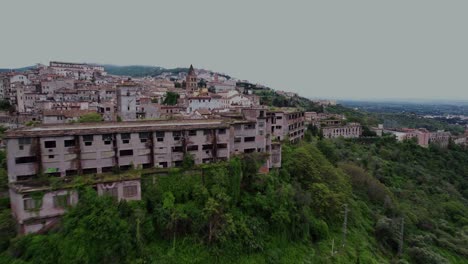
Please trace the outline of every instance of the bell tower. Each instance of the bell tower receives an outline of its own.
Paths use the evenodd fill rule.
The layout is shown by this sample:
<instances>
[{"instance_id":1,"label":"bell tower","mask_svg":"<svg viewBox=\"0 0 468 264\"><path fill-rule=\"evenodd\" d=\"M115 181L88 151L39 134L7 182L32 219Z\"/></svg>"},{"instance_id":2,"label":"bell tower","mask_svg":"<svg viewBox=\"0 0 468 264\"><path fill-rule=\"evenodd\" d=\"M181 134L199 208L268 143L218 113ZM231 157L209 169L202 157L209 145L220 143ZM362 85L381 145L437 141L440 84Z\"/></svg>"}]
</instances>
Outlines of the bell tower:
<instances>
[{"instance_id":1,"label":"bell tower","mask_svg":"<svg viewBox=\"0 0 468 264\"><path fill-rule=\"evenodd\" d=\"M192 65L191 64L188 73L186 77L186 91L190 93L192 93L196 91L197 89L197 77L194 69Z\"/></svg>"}]
</instances>

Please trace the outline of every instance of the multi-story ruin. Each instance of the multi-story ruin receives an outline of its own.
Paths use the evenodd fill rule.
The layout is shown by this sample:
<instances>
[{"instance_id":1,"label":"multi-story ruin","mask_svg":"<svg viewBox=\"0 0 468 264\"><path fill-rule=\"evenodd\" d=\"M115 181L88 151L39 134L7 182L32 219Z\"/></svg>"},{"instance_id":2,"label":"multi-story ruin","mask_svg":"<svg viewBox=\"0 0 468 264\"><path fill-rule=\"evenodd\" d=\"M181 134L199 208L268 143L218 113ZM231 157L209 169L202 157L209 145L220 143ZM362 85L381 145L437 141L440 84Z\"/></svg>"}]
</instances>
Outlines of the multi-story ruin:
<instances>
[{"instance_id":1,"label":"multi-story ruin","mask_svg":"<svg viewBox=\"0 0 468 264\"><path fill-rule=\"evenodd\" d=\"M12 210L22 233L35 232L51 224L63 213L66 206L76 204L78 197L74 190L64 187L56 189L49 185L38 185L41 179L59 177L65 179L72 179L78 175L99 175L108 173L110 176L102 180L95 180L90 183L100 194L109 193L120 199L139 199L141 196L139 176L130 174L129 178L116 176L113 172L139 168L145 169L156 168L165 168L181 166L184 158L189 154L197 164L226 160L238 154L257 152L268 154L262 171L281 166L281 144L271 142L271 126L264 110L252 110L245 119L237 120L226 119L161 121L115 122L49 125L11 130L5 136L8 151L7 160ZM43 195L38 201L33 194L39 192Z\"/></svg>"}]
</instances>

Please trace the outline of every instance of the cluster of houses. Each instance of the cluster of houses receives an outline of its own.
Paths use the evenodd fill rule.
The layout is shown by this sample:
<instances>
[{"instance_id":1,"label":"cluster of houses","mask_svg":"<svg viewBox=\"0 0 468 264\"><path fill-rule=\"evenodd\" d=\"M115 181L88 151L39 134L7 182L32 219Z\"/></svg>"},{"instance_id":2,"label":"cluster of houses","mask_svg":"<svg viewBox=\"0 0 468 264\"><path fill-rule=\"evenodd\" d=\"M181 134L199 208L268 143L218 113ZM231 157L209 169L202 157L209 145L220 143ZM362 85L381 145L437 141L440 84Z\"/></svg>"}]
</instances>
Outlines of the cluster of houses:
<instances>
[{"instance_id":1,"label":"cluster of houses","mask_svg":"<svg viewBox=\"0 0 468 264\"><path fill-rule=\"evenodd\" d=\"M258 153L266 158L259 172L267 172L271 169L281 167L281 141L298 142L303 138L306 128L310 125L321 130L325 138L356 138L362 135L361 125L357 123L348 123L343 115L309 112L294 108L276 108L260 105L260 100L252 91L263 87L202 70L196 71L191 65L187 73L171 74L165 73L159 76L133 79L107 74L102 66L75 63L51 62L49 66L41 65L24 72L7 72L0 75L0 99L9 103L11 109L0 113L0 122L11 129L5 133L4 140L7 150L8 180L12 211L21 233L42 232L55 225L68 207L78 203L79 197L72 182L79 175L101 195L108 194L119 200L141 200L141 177L147 173L167 172L169 168L182 166L187 156L196 164L201 164L227 160L242 153ZM437 142L448 145L449 133L417 130L398 132L376 128L376 132L394 133L400 140L417 137L421 145ZM72 122L89 113L99 114L103 122L88 123ZM38 124L32 126L24 126L29 120ZM286 96L296 96L290 93L281 92ZM322 102L328 106L335 102ZM59 186L50 182L60 182Z\"/></svg>"},{"instance_id":2,"label":"cluster of houses","mask_svg":"<svg viewBox=\"0 0 468 264\"><path fill-rule=\"evenodd\" d=\"M192 66L185 75L151 78L131 79L108 75L102 67L84 64L51 62L49 67L41 65L29 71L20 73L3 73L2 78L3 100L8 101L14 109L4 115L4 124L12 128L3 135L7 151L8 178L12 212L18 224L20 233L42 232L55 224L68 207L77 203L79 199L73 184L74 179L79 175L100 194L108 194L118 199L141 200L141 177L145 171L158 172L183 165L185 158L190 157L196 165L227 160L231 157L245 153L258 153L266 158L259 172L265 172L281 166L281 141L297 142L305 136L305 112L291 108L272 109L259 104L259 98L248 91L254 87L242 81L237 88L237 83L215 74L212 79L202 82ZM72 122L89 113L98 113L104 122L87 123ZM35 121L39 124L31 126L23 125L28 121ZM171 104L166 103L168 96L175 98ZM60 184L52 184L50 179L56 179ZM209 73L201 72L208 79Z\"/></svg>"},{"instance_id":3,"label":"cluster of houses","mask_svg":"<svg viewBox=\"0 0 468 264\"><path fill-rule=\"evenodd\" d=\"M75 121L81 115L92 112L99 113L105 121L126 121L169 118L188 119L204 118L208 116L243 108L259 106L259 98L252 93L252 89L259 89L258 85L254 85L244 81L238 81L210 72L202 70L197 73L192 65L187 73L170 74L166 73L156 77L132 78L107 74L102 66L78 63L50 62L50 66L40 65L23 72L10 72L0 73L0 100L10 103L11 107L0 113L0 117L3 124L11 128L18 127L29 121L34 121L46 124L61 124ZM165 99L169 96L176 96L176 101L168 104Z\"/></svg>"},{"instance_id":4,"label":"cluster of houses","mask_svg":"<svg viewBox=\"0 0 468 264\"><path fill-rule=\"evenodd\" d=\"M468 147L468 126L466 126L464 134L458 135L453 135L450 132L442 130L434 131L430 131L424 128L385 128L381 123L376 127L372 127L371 130L375 132L377 136L381 136L384 134L390 134L394 136L399 141L411 140L415 140L418 145L422 147L427 147L432 144L438 146L442 148L448 148L451 139L453 143L463 147Z\"/></svg>"}]
</instances>

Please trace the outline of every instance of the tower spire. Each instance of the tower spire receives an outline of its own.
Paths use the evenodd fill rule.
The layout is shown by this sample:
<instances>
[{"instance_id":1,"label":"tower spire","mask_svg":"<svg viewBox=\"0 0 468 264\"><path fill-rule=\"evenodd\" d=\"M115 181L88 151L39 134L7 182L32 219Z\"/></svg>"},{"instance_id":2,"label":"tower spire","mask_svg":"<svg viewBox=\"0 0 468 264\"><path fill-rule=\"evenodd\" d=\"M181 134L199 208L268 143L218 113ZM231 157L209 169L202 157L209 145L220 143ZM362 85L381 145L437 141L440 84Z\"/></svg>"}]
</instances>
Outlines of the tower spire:
<instances>
[{"instance_id":1,"label":"tower spire","mask_svg":"<svg viewBox=\"0 0 468 264\"><path fill-rule=\"evenodd\" d=\"M197 77L194 69L192 64L191 64L186 77L186 91L189 92L193 93L197 88Z\"/></svg>"}]
</instances>

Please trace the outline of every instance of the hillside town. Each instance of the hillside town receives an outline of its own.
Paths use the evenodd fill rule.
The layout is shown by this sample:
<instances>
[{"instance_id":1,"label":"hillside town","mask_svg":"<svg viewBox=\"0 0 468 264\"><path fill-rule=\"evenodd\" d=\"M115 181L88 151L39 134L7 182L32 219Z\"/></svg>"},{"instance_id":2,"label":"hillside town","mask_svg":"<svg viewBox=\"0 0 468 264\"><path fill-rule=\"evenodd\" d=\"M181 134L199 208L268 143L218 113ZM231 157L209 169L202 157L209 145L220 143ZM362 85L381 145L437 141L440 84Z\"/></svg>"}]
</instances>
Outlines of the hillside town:
<instances>
[{"instance_id":1,"label":"hillside town","mask_svg":"<svg viewBox=\"0 0 468 264\"><path fill-rule=\"evenodd\" d=\"M187 72L140 78L134 78L107 74L102 66L87 64L52 61L49 66L39 65L24 72L8 72L0 74L0 98L5 106L0 115L2 125L10 130L5 133L3 145L7 150L8 178L12 212L19 226L20 233L42 232L55 224L68 206L76 204L79 197L72 184L63 184L58 188L43 178L62 178L64 183L71 182L75 175L90 175L89 184L100 194L108 194L119 200L141 200L141 173L123 173L134 169L154 171L183 166L185 159L189 156L195 165L229 160L231 157L245 153L258 153L268 157L259 172L264 172L281 167L281 142L296 143L303 139L307 129L318 129L323 138L358 138L363 136L363 127L358 122L349 122L344 114L320 113L298 108L263 105L257 92L268 88L203 70L197 70L191 65ZM430 132L424 129L406 129L394 130L380 126L371 129L376 137L392 133L399 141L416 138L418 144L426 148L430 143L446 148L452 136L449 132L441 131ZM466 133L453 139L460 145L467 144L468 128ZM317 104L323 106L337 105L335 100L317 100ZM279 95L292 98L299 95L290 92L276 91ZM34 193L42 193L38 200ZM97 117L97 122L88 122Z\"/></svg>"},{"instance_id":2,"label":"hillside town","mask_svg":"<svg viewBox=\"0 0 468 264\"><path fill-rule=\"evenodd\" d=\"M305 119L303 110L290 108L272 108L259 104L259 98L251 91L259 87L243 82L237 82L203 71L197 71L191 66L186 74L139 79L108 75L102 67L85 64L51 62L49 66L40 65L26 72L10 72L2 74L1 81L2 100L8 102L10 108L2 114L2 123L9 128L4 137L8 155L7 160L12 212L20 227L20 233L39 232L53 225L64 212L66 207L77 203L78 195L65 185L52 191L52 186L40 182L41 177L59 177L66 181L77 175L94 175L90 184L95 187L99 194L110 194L118 199L141 200L140 175L130 173L127 178L122 172L137 169L162 169L182 166L187 155L197 164L228 160L232 156L244 153L259 153L269 156L260 171L265 172L281 166L281 141L297 142L304 137ZM97 115L101 122L81 122L84 117ZM41 200L34 199L34 193L43 193ZM95 176L108 174L105 178Z\"/></svg>"}]
</instances>

